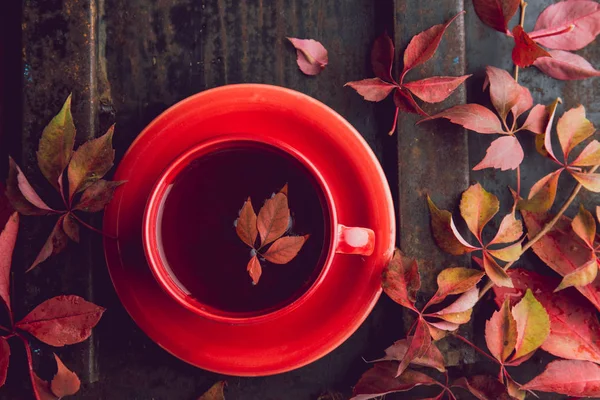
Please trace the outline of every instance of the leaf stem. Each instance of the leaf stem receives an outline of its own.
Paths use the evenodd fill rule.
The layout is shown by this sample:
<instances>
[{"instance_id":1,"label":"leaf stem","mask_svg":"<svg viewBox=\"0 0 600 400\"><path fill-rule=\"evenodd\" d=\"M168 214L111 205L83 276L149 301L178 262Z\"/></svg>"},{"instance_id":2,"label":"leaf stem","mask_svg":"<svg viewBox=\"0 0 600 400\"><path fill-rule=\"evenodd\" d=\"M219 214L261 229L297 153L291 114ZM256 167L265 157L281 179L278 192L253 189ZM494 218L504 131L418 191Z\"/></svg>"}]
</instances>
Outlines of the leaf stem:
<instances>
[{"instance_id":1,"label":"leaf stem","mask_svg":"<svg viewBox=\"0 0 600 400\"><path fill-rule=\"evenodd\" d=\"M74 213L70 213L70 215L74 217L77 221L85 227L103 236L111 239L116 240L117 238L102 231L92 226L85 222Z\"/></svg>"},{"instance_id":2,"label":"leaf stem","mask_svg":"<svg viewBox=\"0 0 600 400\"><path fill-rule=\"evenodd\" d=\"M29 343L25 337L18 333L15 333L17 337L19 337L22 341L24 345L26 352L28 364L29 373L32 386L32 389L37 398L39 398L39 394L37 390L36 383L34 378L33 363L31 349Z\"/></svg>"},{"instance_id":3,"label":"leaf stem","mask_svg":"<svg viewBox=\"0 0 600 400\"><path fill-rule=\"evenodd\" d=\"M491 356L474 344L467 339L460 335L455 333L453 336L467 344L483 355L497 364L500 364L498 360Z\"/></svg>"},{"instance_id":4,"label":"leaf stem","mask_svg":"<svg viewBox=\"0 0 600 400\"><path fill-rule=\"evenodd\" d=\"M517 199L520 198L521 188L521 174L520 165L518 165L516 170L517 188L516 193L517 191Z\"/></svg>"},{"instance_id":5,"label":"leaf stem","mask_svg":"<svg viewBox=\"0 0 600 400\"><path fill-rule=\"evenodd\" d=\"M523 0L521 0L520 5L520 20L519 24L522 28L523 27L525 19L525 11L528 4ZM514 74L514 78L518 83L519 73L519 66L515 64Z\"/></svg>"},{"instance_id":6,"label":"leaf stem","mask_svg":"<svg viewBox=\"0 0 600 400\"><path fill-rule=\"evenodd\" d=\"M532 238L522 247L521 255L525 253L529 249L538 241L550 231L563 215L575 199L583 186L579 182L573 190L563 205L554 217ZM480 299L493 287L493 283L490 280L483 288L480 293L479 298ZM503 268L505 271L512 267L512 266L518 259L508 263ZM594 173L600 166L600 165L596 165L587 172L590 173Z\"/></svg>"}]
</instances>

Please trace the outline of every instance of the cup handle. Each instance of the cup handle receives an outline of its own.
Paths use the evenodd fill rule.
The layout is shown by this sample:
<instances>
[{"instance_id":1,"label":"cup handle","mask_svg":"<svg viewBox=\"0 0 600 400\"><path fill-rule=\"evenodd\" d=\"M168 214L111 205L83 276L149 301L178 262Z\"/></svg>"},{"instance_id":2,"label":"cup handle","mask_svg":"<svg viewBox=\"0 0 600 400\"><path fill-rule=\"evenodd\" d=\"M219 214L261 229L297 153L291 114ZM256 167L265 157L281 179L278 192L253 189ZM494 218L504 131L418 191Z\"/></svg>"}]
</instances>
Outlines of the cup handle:
<instances>
[{"instance_id":1,"label":"cup handle","mask_svg":"<svg viewBox=\"0 0 600 400\"><path fill-rule=\"evenodd\" d=\"M357 227L348 227L338 223L337 230L338 239L337 244L336 253L343 254L351 254L369 256L373 254L375 242L375 235L373 230L367 228Z\"/></svg>"}]
</instances>

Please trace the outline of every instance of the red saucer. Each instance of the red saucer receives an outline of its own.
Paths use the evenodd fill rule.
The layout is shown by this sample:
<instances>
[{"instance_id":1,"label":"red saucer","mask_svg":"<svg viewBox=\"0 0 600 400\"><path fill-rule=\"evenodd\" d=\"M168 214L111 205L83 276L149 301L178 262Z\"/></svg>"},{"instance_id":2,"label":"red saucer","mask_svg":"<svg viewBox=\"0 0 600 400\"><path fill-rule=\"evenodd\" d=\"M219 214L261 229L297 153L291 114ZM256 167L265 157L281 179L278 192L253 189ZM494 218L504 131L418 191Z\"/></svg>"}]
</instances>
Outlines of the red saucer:
<instances>
[{"instance_id":1,"label":"red saucer","mask_svg":"<svg viewBox=\"0 0 600 400\"><path fill-rule=\"evenodd\" d=\"M319 359L337 347L356 330L372 310L381 292L382 257L391 256L395 240L395 228L392 200L385 177L375 157L359 134L335 112L312 98L287 89L265 85L248 84L227 86L203 92L178 103L154 120L136 139L123 158L113 179L128 181L118 189L104 216L104 230L119 240L105 239L104 244L108 269L117 293L129 314L151 339L176 357L201 368L229 375L248 376L270 375L295 369ZM180 154L195 144L215 136L235 132L259 136L263 135L257 121L272 125L281 124L281 141L289 134L290 118L278 118L276 114L283 110L303 124L312 119L321 132L309 130L302 131L315 147L339 140L345 152L352 148L352 158L363 161L350 167L356 171L336 171L338 175L348 172L348 200L344 207L343 221L346 225L371 227L376 230L376 253L369 257L340 255L323 284L308 300L292 312L277 319L249 325L230 325L207 320L182 307L159 287L149 269L142 246L142 223L143 213L150 190L162 171ZM198 123L198 119L207 119L207 112L213 120L223 114L219 123ZM335 148L327 147L331 159L336 160ZM329 137L321 137L324 129Z\"/></svg>"}]
</instances>

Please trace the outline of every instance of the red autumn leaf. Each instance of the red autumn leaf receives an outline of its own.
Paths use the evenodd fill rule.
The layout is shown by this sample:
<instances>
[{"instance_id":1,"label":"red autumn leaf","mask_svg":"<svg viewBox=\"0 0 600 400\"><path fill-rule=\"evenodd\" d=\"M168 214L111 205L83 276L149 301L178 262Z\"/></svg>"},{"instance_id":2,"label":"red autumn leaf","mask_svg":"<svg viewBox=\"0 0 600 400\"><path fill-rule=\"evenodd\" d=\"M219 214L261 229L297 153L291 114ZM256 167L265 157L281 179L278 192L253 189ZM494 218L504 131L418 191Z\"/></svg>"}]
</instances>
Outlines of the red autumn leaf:
<instances>
[{"instance_id":1,"label":"red autumn leaf","mask_svg":"<svg viewBox=\"0 0 600 400\"><path fill-rule=\"evenodd\" d=\"M258 235L257 224L257 218L250 197L248 197L240 211L238 219L236 221L236 232L239 238L250 247L254 247Z\"/></svg>"},{"instance_id":2,"label":"red autumn leaf","mask_svg":"<svg viewBox=\"0 0 600 400\"><path fill-rule=\"evenodd\" d=\"M374 43L371 52L371 63L373 71L376 77L388 82L395 82L392 76L392 68L395 48L392 41L387 32L377 38Z\"/></svg>"},{"instance_id":3,"label":"red autumn leaf","mask_svg":"<svg viewBox=\"0 0 600 400\"><path fill-rule=\"evenodd\" d=\"M594 134L595 130L594 126L586 117L585 108L581 105L565 112L558 121L556 128L557 134L564 156L565 160L567 160L571 151L579 144Z\"/></svg>"},{"instance_id":4,"label":"red autumn leaf","mask_svg":"<svg viewBox=\"0 0 600 400\"><path fill-rule=\"evenodd\" d=\"M452 386L460 387L467 390L477 398L481 400L512 400L503 384L495 378L488 376L479 375L467 378L463 377L455 381Z\"/></svg>"},{"instance_id":5,"label":"red autumn leaf","mask_svg":"<svg viewBox=\"0 0 600 400\"><path fill-rule=\"evenodd\" d=\"M424 111L421 108L416 102L410 92L403 88L398 88L394 93L394 97L393 97L396 107L404 112L416 114L423 116L428 116L428 114Z\"/></svg>"},{"instance_id":6,"label":"red autumn leaf","mask_svg":"<svg viewBox=\"0 0 600 400\"><path fill-rule=\"evenodd\" d=\"M499 244L510 243L514 242L522 237L523 233L523 226L522 222L515 217L515 212L513 211L505 216L502 221L495 236L489 244Z\"/></svg>"},{"instance_id":7,"label":"red autumn leaf","mask_svg":"<svg viewBox=\"0 0 600 400\"><path fill-rule=\"evenodd\" d=\"M396 249L393 257L383 273L382 285L385 292L393 301L405 307L416 310L414 304L416 300L416 296L421 286L420 278L417 261L403 255L400 250Z\"/></svg>"},{"instance_id":8,"label":"red autumn leaf","mask_svg":"<svg viewBox=\"0 0 600 400\"><path fill-rule=\"evenodd\" d=\"M490 352L496 359L502 363L511 355L516 345L517 339L517 329L516 322L512 315L508 298L501 306L499 311L494 312L491 318L486 322L485 329L485 338L487 346Z\"/></svg>"},{"instance_id":9,"label":"red autumn leaf","mask_svg":"<svg viewBox=\"0 0 600 400\"><path fill-rule=\"evenodd\" d=\"M417 357L411 361L411 364L433 368L434 368L441 372L445 372L445 363L443 355L435 344L436 343L432 343L422 356ZM385 361L400 361L404 359L409 347L409 343L413 340L411 335L408 338L396 341L392 346L388 347L385 351L385 357L374 361L376 362Z\"/></svg>"},{"instance_id":10,"label":"red autumn leaf","mask_svg":"<svg viewBox=\"0 0 600 400\"><path fill-rule=\"evenodd\" d=\"M462 193L460 205L460 212L468 227L472 234L481 242L482 240L482 232L484 227L496 214L499 210L499 202L497 197L487 191L477 182Z\"/></svg>"},{"instance_id":11,"label":"red autumn leaf","mask_svg":"<svg viewBox=\"0 0 600 400\"><path fill-rule=\"evenodd\" d=\"M24 198L32 205L44 213L55 211L45 203L39 196L35 191L29 182L24 174L19 167L12 158L9 158L10 168L15 170L16 175L16 182L18 186L18 189ZM16 204L12 205L19 211Z\"/></svg>"},{"instance_id":12,"label":"red autumn leaf","mask_svg":"<svg viewBox=\"0 0 600 400\"><path fill-rule=\"evenodd\" d=\"M574 233L578 236L593 250L594 248L594 242L596 238L596 222L594 218L590 212L585 209L583 205L580 205L579 211L577 215L573 220L571 225Z\"/></svg>"},{"instance_id":13,"label":"red autumn leaf","mask_svg":"<svg viewBox=\"0 0 600 400\"><path fill-rule=\"evenodd\" d=\"M33 391L36 398L36 400L59 400L59 398L53 394L50 388L50 384L46 381L45 381L38 377L36 373L30 368L30 374L33 387Z\"/></svg>"},{"instance_id":14,"label":"red autumn leaf","mask_svg":"<svg viewBox=\"0 0 600 400\"><path fill-rule=\"evenodd\" d=\"M533 65L547 75L560 80L580 80L600 76L600 71L595 69L586 59L576 54L560 50L551 50L549 53L551 57L538 58Z\"/></svg>"},{"instance_id":15,"label":"red autumn leaf","mask_svg":"<svg viewBox=\"0 0 600 400\"><path fill-rule=\"evenodd\" d=\"M352 88L366 100L369 101L378 102L386 98L390 93L393 90L398 86L385 82L379 78L371 78L358 81L347 82L344 86L348 86Z\"/></svg>"},{"instance_id":16,"label":"red autumn leaf","mask_svg":"<svg viewBox=\"0 0 600 400\"><path fill-rule=\"evenodd\" d=\"M536 212L547 212L552 206L555 199L558 187L558 182L560 175L564 169L561 168L545 176L533 185L531 189L527 200L519 200L518 207L521 210Z\"/></svg>"},{"instance_id":17,"label":"red autumn leaf","mask_svg":"<svg viewBox=\"0 0 600 400\"><path fill-rule=\"evenodd\" d=\"M548 113L543 105L539 104L532 108L528 115L526 120L522 125L521 129L527 130L531 132L539 135L543 134L547 126L549 117ZM541 60L547 60L551 58L542 58Z\"/></svg>"},{"instance_id":18,"label":"red autumn leaf","mask_svg":"<svg viewBox=\"0 0 600 400\"><path fill-rule=\"evenodd\" d=\"M591 252L576 234L572 230L570 226L571 222L569 218L562 216L557 223L554 229L546 234L539 240L532 247L537 256L556 272L563 276L568 274L589 261ZM522 212L527 229L529 238L534 237L545 225L549 219L548 215L526 212ZM589 285L576 287L581 293L600 311L600 278L598 278Z\"/></svg>"},{"instance_id":19,"label":"red autumn leaf","mask_svg":"<svg viewBox=\"0 0 600 400\"><path fill-rule=\"evenodd\" d=\"M257 226L261 240L261 247L262 247L274 241L282 236L287 231L289 223L290 213L288 206L288 199L286 195L280 192L271 198L267 200L259 212L257 220Z\"/></svg>"},{"instance_id":20,"label":"red autumn leaf","mask_svg":"<svg viewBox=\"0 0 600 400\"><path fill-rule=\"evenodd\" d=\"M11 312L10 289L10 273L11 269L13 252L15 245L19 227L19 215L15 212L9 218L0 235L0 296L4 302L9 312Z\"/></svg>"},{"instance_id":21,"label":"red autumn leaf","mask_svg":"<svg viewBox=\"0 0 600 400\"><path fill-rule=\"evenodd\" d=\"M506 272L493 258L488 252L483 252L483 265L485 272L488 277L496 286L505 287L512 287L512 282L510 278Z\"/></svg>"},{"instance_id":22,"label":"red autumn leaf","mask_svg":"<svg viewBox=\"0 0 600 400\"><path fill-rule=\"evenodd\" d=\"M57 365L57 372L50 383L50 387L51 391L56 397L61 398L65 396L73 395L79 391L80 387L80 381L76 374L68 369L56 354L54 355Z\"/></svg>"},{"instance_id":23,"label":"red autumn leaf","mask_svg":"<svg viewBox=\"0 0 600 400\"><path fill-rule=\"evenodd\" d=\"M532 38L542 45L552 49L563 50L578 50L586 46L593 41L600 32L600 4L594 1L588 0L572 0L558 2L547 7L539 16L534 29L530 34Z\"/></svg>"},{"instance_id":24,"label":"red autumn leaf","mask_svg":"<svg viewBox=\"0 0 600 400\"><path fill-rule=\"evenodd\" d=\"M507 31L508 23L515 14L520 4L520 0L474 0L473 4L476 13L482 22L494 29L505 34Z\"/></svg>"},{"instance_id":25,"label":"red autumn leaf","mask_svg":"<svg viewBox=\"0 0 600 400\"><path fill-rule=\"evenodd\" d=\"M487 108L478 104L461 104L442 111L439 113L419 121L420 123L434 119L445 118L456 124L460 125L467 129L480 133L487 134L500 133L504 133L501 122L493 112Z\"/></svg>"},{"instance_id":26,"label":"red autumn leaf","mask_svg":"<svg viewBox=\"0 0 600 400\"><path fill-rule=\"evenodd\" d=\"M464 13L464 10L444 24L435 25L432 27L414 36L409 43L404 53L404 67L400 81L402 82L404 77L408 71L417 66L422 64L430 59L434 54L438 47L443 35L450 24L459 16Z\"/></svg>"},{"instance_id":27,"label":"red autumn leaf","mask_svg":"<svg viewBox=\"0 0 600 400\"><path fill-rule=\"evenodd\" d=\"M432 233L437 244L442 250L454 255L461 255L475 251L477 248L469 244L459 233L453 221L451 213L447 211L438 209L428 195L427 199L429 208L430 209Z\"/></svg>"},{"instance_id":28,"label":"red autumn leaf","mask_svg":"<svg viewBox=\"0 0 600 400\"><path fill-rule=\"evenodd\" d=\"M570 165L580 167L587 166L592 166L600 164L600 141L594 140L589 143L586 146L577 157Z\"/></svg>"},{"instance_id":29,"label":"red autumn leaf","mask_svg":"<svg viewBox=\"0 0 600 400\"><path fill-rule=\"evenodd\" d=\"M58 182L62 173L67 166L72 156L76 132L71 113L71 95L69 95L61 110L48 124L43 130L36 155L39 167L42 173L55 189L60 190Z\"/></svg>"},{"instance_id":30,"label":"red autumn leaf","mask_svg":"<svg viewBox=\"0 0 600 400\"><path fill-rule=\"evenodd\" d=\"M534 40L530 38L528 34L523 30L522 26L518 25L513 28L513 31L512 31L515 43L512 53L513 62L520 67L526 67L530 66L538 59L544 57L551 57L549 53L538 45Z\"/></svg>"},{"instance_id":31,"label":"red autumn leaf","mask_svg":"<svg viewBox=\"0 0 600 400\"><path fill-rule=\"evenodd\" d=\"M414 360L423 356L431 345L431 336L426 325L426 323L423 319L419 317L415 330L414 335L408 339L408 348L404 356L400 362L396 374L397 377L403 374L410 364Z\"/></svg>"},{"instance_id":32,"label":"red autumn leaf","mask_svg":"<svg viewBox=\"0 0 600 400\"><path fill-rule=\"evenodd\" d=\"M62 215L58 220L48 238L34 261L27 271L28 272L47 259L52 255L55 255L63 251L66 247L68 243L68 238L63 229L63 221L66 215Z\"/></svg>"},{"instance_id":33,"label":"red autumn leaf","mask_svg":"<svg viewBox=\"0 0 600 400\"><path fill-rule=\"evenodd\" d=\"M277 239L263 255L266 260L276 264L286 264L296 257L298 253L310 235L305 235L303 236L288 236Z\"/></svg>"},{"instance_id":34,"label":"red autumn leaf","mask_svg":"<svg viewBox=\"0 0 600 400\"><path fill-rule=\"evenodd\" d=\"M382 362L374 365L374 367L365 372L354 387L352 400L365 400L372 399L392 393L408 391L418 386L425 385L436 385L439 383L427 375L418 371L406 370L401 376L396 377L397 368L397 363L393 362Z\"/></svg>"},{"instance_id":35,"label":"red autumn leaf","mask_svg":"<svg viewBox=\"0 0 600 400\"><path fill-rule=\"evenodd\" d=\"M533 99L529 90L525 87L519 85L520 87L520 94L517 102L511 111L515 119L517 118L528 110L533 106Z\"/></svg>"},{"instance_id":36,"label":"red autumn leaf","mask_svg":"<svg viewBox=\"0 0 600 400\"><path fill-rule=\"evenodd\" d=\"M503 136L493 141L486 151L486 155L480 163L473 167L473 170L479 170L487 168L495 168L503 171L516 169L522 163L524 156L524 150L515 136Z\"/></svg>"},{"instance_id":37,"label":"red autumn leaf","mask_svg":"<svg viewBox=\"0 0 600 400\"><path fill-rule=\"evenodd\" d=\"M257 256L255 254L249 261L247 267L247 271L252 279L252 281L253 285L259 284L258 283L262 274L262 268L259 261Z\"/></svg>"},{"instance_id":38,"label":"red autumn leaf","mask_svg":"<svg viewBox=\"0 0 600 400\"><path fill-rule=\"evenodd\" d=\"M126 182L124 181L109 181L101 179L91 185L83 192L80 200L74 208L75 210L79 210L87 212L95 212L102 211L104 208L111 200L117 187Z\"/></svg>"},{"instance_id":39,"label":"red autumn leaf","mask_svg":"<svg viewBox=\"0 0 600 400\"><path fill-rule=\"evenodd\" d=\"M529 90L519 85L507 71L491 66L486 66L486 82L484 88L489 81L490 91L490 98L501 119L505 121L508 114L513 108L521 113L526 111L525 107L530 108L529 101L531 97ZM524 101L524 105L520 104Z\"/></svg>"},{"instance_id":40,"label":"red autumn leaf","mask_svg":"<svg viewBox=\"0 0 600 400\"><path fill-rule=\"evenodd\" d=\"M443 270L437 275L437 282L438 288L436 292L429 302L428 306L442 302L447 296L465 293L475 287L484 275L484 273L475 269L472 269L460 267L451 267Z\"/></svg>"},{"instance_id":41,"label":"red autumn leaf","mask_svg":"<svg viewBox=\"0 0 600 400\"><path fill-rule=\"evenodd\" d=\"M69 195L69 199L73 198L74 194L84 190L100 179L112 168L115 156L115 152L112 146L112 139L114 132L114 125L102 136L88 141L82 144L74 153L68 166Z\"/></svg>"},{"instance_id":42,"label":"red autumn leaf","mask_svg":"<svg viewBox=\"0 0 600 400\"><path fill-rule=\"evenodd\" d=\"M9 365L10 354L11 354L10 350L10 346L7 341L4 337L0 337L0 388L5 384Z\"/></svg>"},{"instance_id":43,"label":"red autumn leaf","mask_svg":"<svg viewBox=\"0 0 600 400\"><path fill-rule=\"evenodd\" d=\"M206 392L201 396L197 399L200 400L225 400L224 393L225 381L218 381Z\"/></svg>"},{"instance_id":44,"label":"red autumn leaf","mask_svg":"<svg viewBox=\"0 0 600 400\"><path fill-rule=\"evenodd\" d=\"M80 238L79 233L79 226L77 222L71 213L67 213L64 217L62 221L62 228L67 237L68 237L75 242L79 243Z\"/></svg>"},{"instance_id":45,"label":"red autumn leaf","mask_svg":"<svg viewBox=\"0 0 600 400\"><path fill-rule=\"evenodd\" d=\"M555 360L548 364L544 372L522 386L522 389L563 394L571 396L596 397L600 396L600 365L586 361L562 360Z\"/></svg>"},{"instance_id":46,"label":"red autumn leaf","mask_svg":"<svg viewBox=\"0 0 600 400\"><path fill-rule=\"evenodd\" d=\"M537 298L546 310L550 318L550 334L542 345L542 349L554 355L562 358L592 361L600 364L600 322L597 317L595 308L586 300L571 289L555 293L553 292L559 281L555 278L541 275L535 272L522 269L508 271L515 285L515 289L500 288L494 287L496 303L501 304L505 299L515 303L519 300L529 287L536 294Z\"/></svg>"},{"instance_id":47,"label":"red autumn leaf","mask_svg":"<svg viewBox=\"0 0 600 400\"><path fill-rule=\"evenodd\" d=\"M86 301L80 297L72 295L67 296L63 295L45 301L39 305L20 321L16 323L16 327L28 332L44 343L58 347L82 342L90 336L91 330L99 321L105 309L94 304Z\"/></svg>"},{"instance_id":48,"label":"red autumn leaf","mask_svg":"<svg viewBox=\"0 0 600 400\"><path fill-rule=\"evenodd\" d=\"M416 96L422 100L429 103L435 103L443 101L451 95L470 75L463 75L465 76L455 77L439 76L427 78L421 80L405 83L403 86L413 93Z\"/></svg>"},{"instance_id":49,"label":"red autumn leaf","mask_svg":"<svg viewBox=\"0 0 600 400\"><path fill-rule=\"evenodd\" d=\"M307 75L317 75L323 70L328 63L328 53L324 46L319 42L312 39L301 39L288 37L288 39L296 49L297 55L297 64L302 72Z\"/></svg>"}]
</instances>

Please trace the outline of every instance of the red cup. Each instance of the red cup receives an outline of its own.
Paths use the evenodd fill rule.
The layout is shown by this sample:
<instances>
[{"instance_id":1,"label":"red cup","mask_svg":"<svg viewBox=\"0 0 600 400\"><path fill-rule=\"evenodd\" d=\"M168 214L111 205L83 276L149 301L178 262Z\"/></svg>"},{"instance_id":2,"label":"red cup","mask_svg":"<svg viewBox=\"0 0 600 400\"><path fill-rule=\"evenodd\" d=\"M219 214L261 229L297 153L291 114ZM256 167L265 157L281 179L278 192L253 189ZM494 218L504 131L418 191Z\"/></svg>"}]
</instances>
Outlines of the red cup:
<instances>
[{"instance_id":1,"label":"red cup","mask_svg":"<svg viewBox=\"0 0 600 400\"><path fill-rule=\"evenodd\" d=\"M279 318L300 307L319 290L329 278L331 270L342 257L355 257L381 269L392 256L395 239L394 209L386 178L376 158L360 135L335 112L311 98L289 90L265 85L233 85L222 89L229 96L239 96L240 106L232 108L231 97L227 99L228 107L213 106L211 115L190 115L190 119L206 122L203 129L214 127L220 132L205 140L190 147L172 161L162 173L150 193L143 218L143 246L150 269L161 288L183 307L207 319L228 324L251 324ZM161 207L171 185L177 177L190 163L215 151L229 147L240 147L249 142L275 147L301 162L318 184L325 198L330 230L328 252L318 278L299 297L280 308L250 315L222 311L203 304L183 289L166 264L159 237ZM227 118L246 118L247 128L231 130L246 133L233 134L222 130L233 121ZM359 201L365 196L372 196L359 213L355 203L350 208L348 202ZM364 191L360 196L349 196L353 189ZM281 123L288 126L284 135L281 131Z\"/></svg>"}]
</instances>

